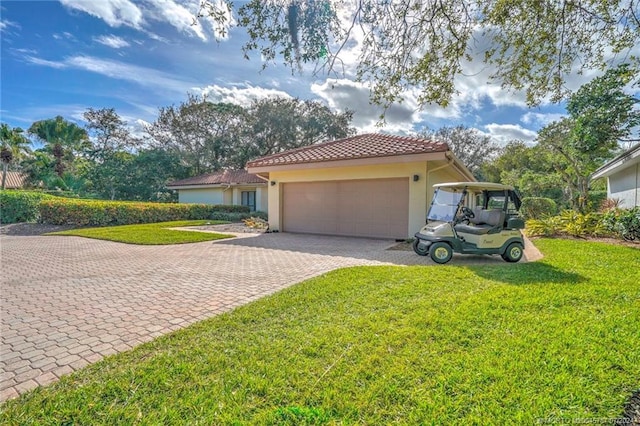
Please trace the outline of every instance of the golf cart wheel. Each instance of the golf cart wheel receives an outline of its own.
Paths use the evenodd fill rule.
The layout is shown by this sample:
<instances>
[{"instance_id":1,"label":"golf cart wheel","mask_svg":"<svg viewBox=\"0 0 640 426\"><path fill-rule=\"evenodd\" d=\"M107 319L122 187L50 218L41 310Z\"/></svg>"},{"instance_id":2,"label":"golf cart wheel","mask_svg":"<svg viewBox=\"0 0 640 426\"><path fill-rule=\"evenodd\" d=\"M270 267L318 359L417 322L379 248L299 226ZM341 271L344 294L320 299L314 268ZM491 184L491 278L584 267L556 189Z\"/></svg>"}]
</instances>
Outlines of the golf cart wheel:
<instances>
[{"instance_id":1,"label":"golf cart wheel","mask_svg":"<svg viewBox=\"0 0 640 426\"><path fill-rule=\"evenodd\" d=\"M427 256L429 253L429 247L421 246L420 245L420 240L416 238L413 242L412 246L415 253L421 256Z\"/></svg>"},{"instance_id":2,"label":"golf cart wheel","mask_svg":"<svg viewBox=\"0 0 640 426\"><path fill-rule=\"evenodd\" d=\"M452 258L453 252L452 248L449 244L442 242L436 242L430 246L429 252L432 260L436 263L440 264L444 264L448 262Z\"/></svg>"},{"instance_id":3,"label":"golf cart wheel","mask_svg":"<svg viewBox=\"0 0 640 426\"><path fill-rule=\"evenodd\" d=\"M504 253L502 257L505 261L514 263L519 261L522 257L524 253L522 244L516 242L509 245Z\"/></svg>"}]
</instances>

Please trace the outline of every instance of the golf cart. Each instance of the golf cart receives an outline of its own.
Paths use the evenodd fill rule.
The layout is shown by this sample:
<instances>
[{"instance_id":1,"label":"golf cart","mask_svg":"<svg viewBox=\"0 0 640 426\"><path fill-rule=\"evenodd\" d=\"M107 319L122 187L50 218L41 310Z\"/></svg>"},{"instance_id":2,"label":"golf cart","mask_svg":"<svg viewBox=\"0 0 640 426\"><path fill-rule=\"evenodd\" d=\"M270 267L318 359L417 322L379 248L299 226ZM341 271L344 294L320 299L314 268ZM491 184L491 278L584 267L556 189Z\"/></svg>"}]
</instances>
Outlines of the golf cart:
<instances>
[{"instance_id":1,"label":"golf cart","mask_svg":"<svg viewBox=\"0 0 640 426\"><path fill-rule=\"evenodd\" d=\"M521 202L519 197L512 186L483 182L457 182L434 185L435 191L427 218L427 224L414 236L413 249L418 255L425 256L429 255L434 262L441 264L447 263L451 259L454 252L464 254L500 254L506 262L518 262L523 256L524 242L520 229L524 229L524 222L518 213Z\"/></svg>"}]
</instances>

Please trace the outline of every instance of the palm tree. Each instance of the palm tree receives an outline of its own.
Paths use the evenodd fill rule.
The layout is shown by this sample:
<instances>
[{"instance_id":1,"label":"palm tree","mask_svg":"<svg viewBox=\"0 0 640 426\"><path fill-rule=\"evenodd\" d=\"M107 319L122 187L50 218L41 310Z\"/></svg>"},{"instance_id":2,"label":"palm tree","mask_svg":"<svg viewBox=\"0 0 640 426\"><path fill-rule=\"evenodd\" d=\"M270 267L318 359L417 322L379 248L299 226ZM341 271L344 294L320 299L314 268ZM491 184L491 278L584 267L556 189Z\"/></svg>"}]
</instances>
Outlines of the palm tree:
<instances>
[{"instance_id":1,"label":"palm tree","mask_svg":"<svg viewBox=\"0 0 640 426\"><path fill-rule=\"evenodd\" d=\"M66 168L65 161L68 163L72 162L76 154L87 148L89 141L87 133L84 129L73 123L66 120L62 116L58 116L53 119L42 120L34 123L29 129L29 133L35 136L45 143L45 150L51 153L55 159L55 170L59 177L62 177Z\"/></svg>"},{"instance_id":2,"label":"palm tree","mask_svg":"<svg viewBox=\"0 0 640 426\"><path fill-rule=\"evenodd\" d=\"M26 154L30 152L29 141L23 134L23 130L19 127L11 128L5 123L0 124L0 140L1 144L0 151L0 157L3 166L2 181L1 189L4 190L6 185L6 178L8 167L13 161L21 159Z\"/></svg>"}]
</instances>

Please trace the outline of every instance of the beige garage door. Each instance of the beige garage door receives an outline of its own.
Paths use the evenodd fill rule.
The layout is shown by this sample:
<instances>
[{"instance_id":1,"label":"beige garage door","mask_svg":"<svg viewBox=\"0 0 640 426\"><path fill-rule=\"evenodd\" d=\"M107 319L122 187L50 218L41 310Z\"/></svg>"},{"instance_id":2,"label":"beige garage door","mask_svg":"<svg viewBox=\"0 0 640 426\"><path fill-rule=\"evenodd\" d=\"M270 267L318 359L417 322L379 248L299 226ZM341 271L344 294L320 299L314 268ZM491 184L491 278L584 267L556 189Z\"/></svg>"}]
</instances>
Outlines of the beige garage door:
<instances>
[{"instance_id":1,"label":"beige garage door","mask_svg":"<svg viewBox=\"0 0 640 426\"><path fill-rule=\"evenodd\" d=\"M333 235L358 236L389 238L406 238L408 230L409 178L399 178L397 179L383 179L290 183L285 183L282 188L283 206L282 212L283 230L287 232L300 232Z\"/></svg>"}]
</instances>

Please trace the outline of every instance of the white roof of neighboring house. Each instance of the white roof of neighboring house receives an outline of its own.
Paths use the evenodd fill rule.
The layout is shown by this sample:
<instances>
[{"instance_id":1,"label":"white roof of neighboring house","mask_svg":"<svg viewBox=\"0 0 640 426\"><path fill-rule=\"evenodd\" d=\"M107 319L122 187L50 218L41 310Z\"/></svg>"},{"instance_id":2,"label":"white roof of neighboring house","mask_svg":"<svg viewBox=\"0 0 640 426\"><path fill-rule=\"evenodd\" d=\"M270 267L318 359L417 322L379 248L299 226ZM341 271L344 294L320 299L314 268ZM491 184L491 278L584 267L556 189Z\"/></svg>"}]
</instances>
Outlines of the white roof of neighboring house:
<instances>
[{"instance_id":1,"label":"white roof of neighboring house","mask_svg":"<svg viewBox=\"0 0 640 426\"><path fill-rule=\"evenodd\" d=\"M592 179L596 179L609 176L626 168L639 162L640 162L640 144L637 145L626 151L617 157L605 164L595 171L591 178Z\"/></svg>"}]
</instances>

